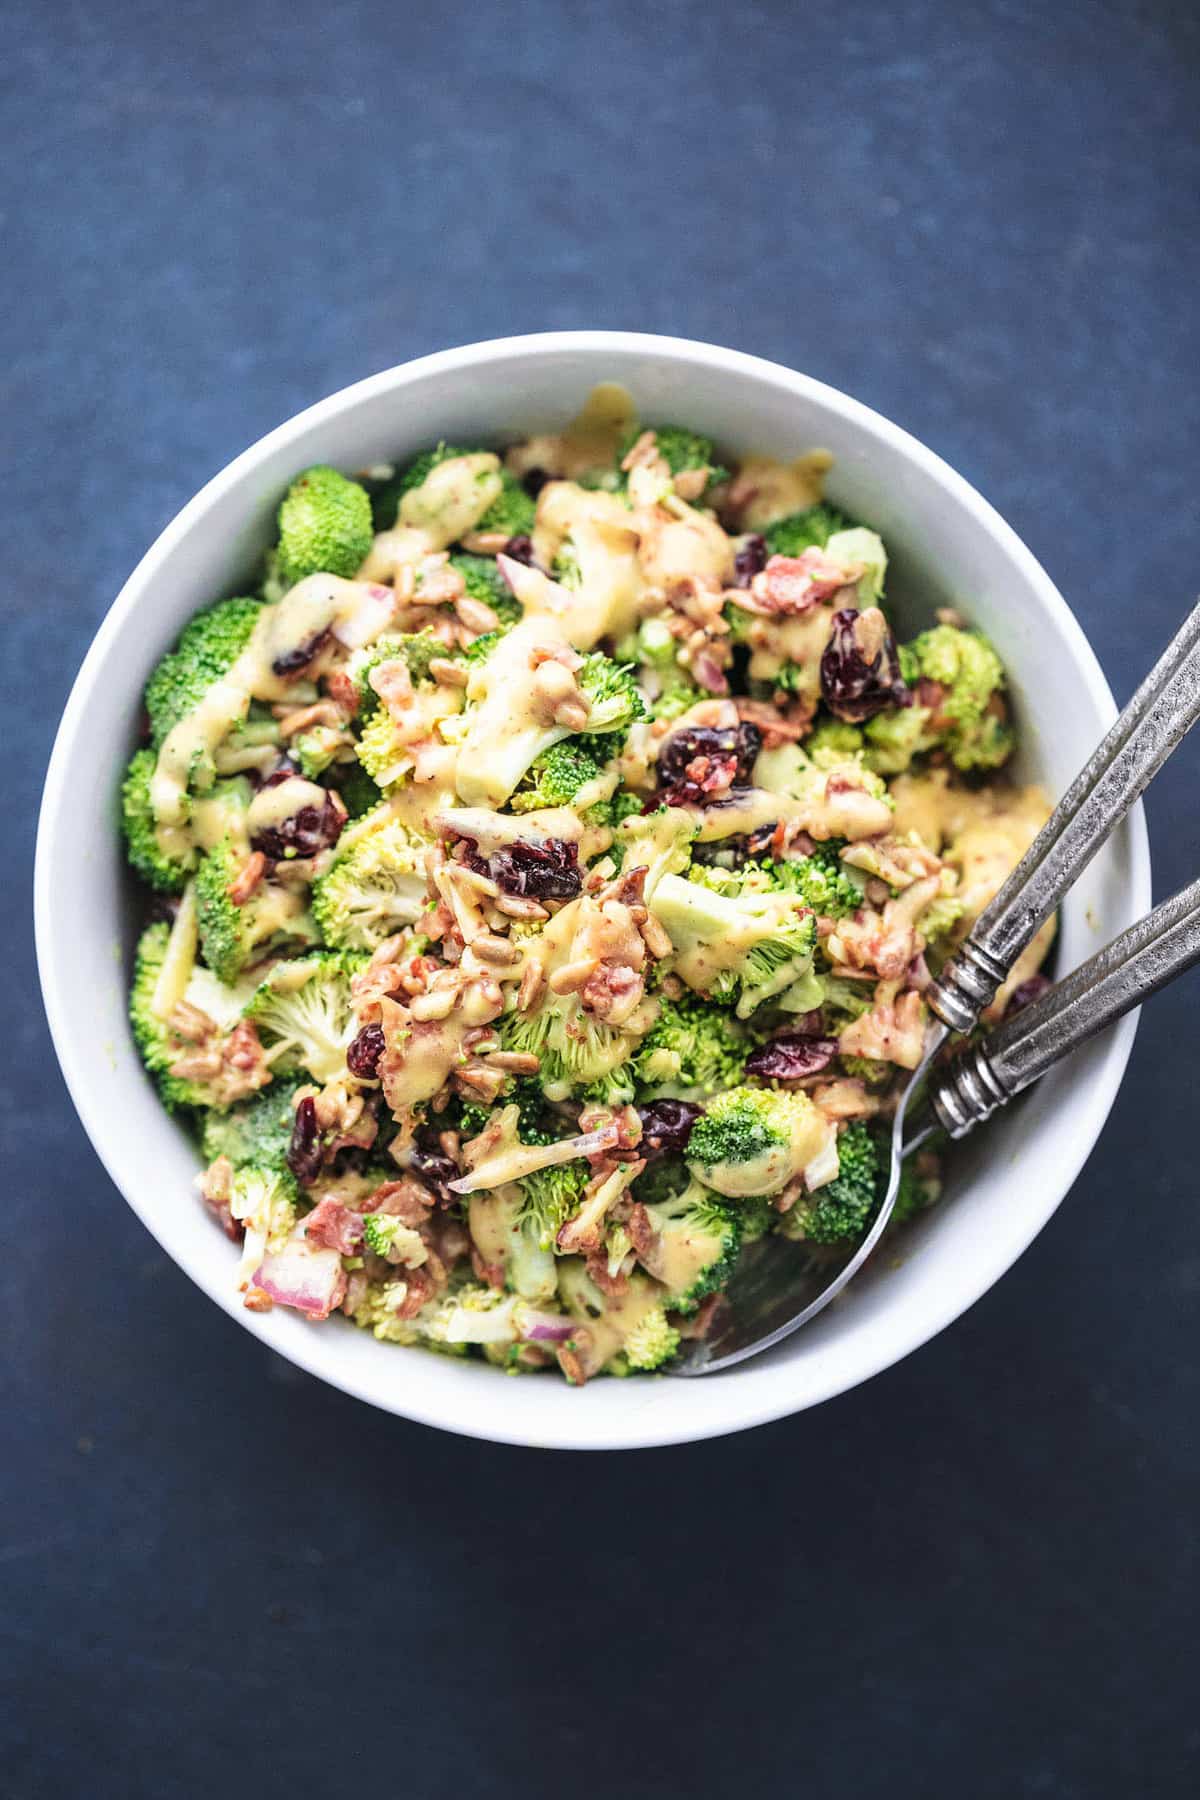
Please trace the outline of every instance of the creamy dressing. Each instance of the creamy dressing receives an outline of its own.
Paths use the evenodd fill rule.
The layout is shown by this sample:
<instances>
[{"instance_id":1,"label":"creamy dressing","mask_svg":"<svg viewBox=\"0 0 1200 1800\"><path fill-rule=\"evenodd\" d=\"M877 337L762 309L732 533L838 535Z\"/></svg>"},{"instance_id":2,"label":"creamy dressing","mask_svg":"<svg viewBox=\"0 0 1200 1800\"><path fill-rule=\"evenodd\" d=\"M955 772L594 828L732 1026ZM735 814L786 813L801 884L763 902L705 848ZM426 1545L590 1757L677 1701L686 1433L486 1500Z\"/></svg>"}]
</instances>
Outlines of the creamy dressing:
<instances>
[{"instance_id":1,"label":"creamy dressing","mask_svg":"<svg viewBox=\"0 0 1200 1800\"><path fill-rule=\"evenodd\" d=\"M252 839L267 830L279 827L306 807L324 808L328 797L325 789L318 784L298 776L291 776L282 782L260 789L251 801L246 814L247 835Z\"/></svg>"},{"instance_id":2,"label":"creamy dressing","mask_svg":"<svg viewBox=\"0 0 1200 1800\"><path fill-rule=\"evenodd\" d=\"M194 883L189 882L182 897L171 928L164 958L151 1002L151 1010L159 1020L166 1020L179 1002L183 1000L194 970L198 944L197 910Z\"/></svg>"},{"instance_id":3,"label":"creamy dressing","mask_svg":"<svg viewBox=\"0 0 1200 1800\"><path fill-rule=\"evenodd\" d=\"M511 472L521 475L538 468L551 475L572 479L613 468L618 448L637 424L637 410L629 391L618 383L601 383L592 389L579 415L562 433L542 434L529 439L509 452L505 461Z\"/></svg>"},{"instance_id":4,"label":"creamy dressing","mask_svg":"<svg viewBox=\"0 0 1200 1800\"><path fill-rule=\"evenodd\" d=\"M441 550L471 532L504 491L499 457L488 451L445 459L437 464L421 484L405 493L400 502L397 525L417 529L428 537L430 549Z\"/></svg>"},{"instance_id":5,"label":"creamy dressing","mask_svg":"<svg viewBox=\"0 0 1200 1800\"><path fill-rule=\"evenodd\" d=\"M208 689L197 706L171 729L160 749L149 789L159 848L166 857L182 861L194 844L189 824L188 784L197 766L211 760L224 738L246 718L251 701L278 702L296 698L297 684L274 674L274 663L369 607L377 633L388 623L388 612L379 605L379 591L357 582L319 574L306 577L274 605L264 606L245 649L225 675Z\"/></svg>"},{"instance_id":6,"label":"creamy dressing","mask_svg":"<svg viewBox=\"0 0 1200 1800\"><path fill-rule=\"evenodd\" d=\"M482 665L473 672L466 696L476 705L457 755L455 781L459 798L468 805L495 809L506 801L541 745L569 735L565 730L543 725L533 657L537 649L552 653L564 647L566 640L556 621L537 615L523 619L502 638Z\"/></svg>"},{"instance_id":7,"label":"creamy dressing","mask_svg":"<svg viewBox=\"0 0 1200 1800\"><path fill-rule=\"evenodd\" d=\"M741 461L737 477L731 489L731 496L738 507L743 529L758 532L779 519L817 504L823 499L825 477L834 460L828 451L818 449L808 452L787 465L767 457L748 457Z\"/></svg>"},{"instance_id":8,"label":"creamy dressing","mask_svg":"<svg viewBox=\"0 0 1200 1800\"><path fill-rule=\"evenodd\" d=\"M770 618L751 615L745 636L751 650L748 671L752 679L767 681L774 680L786 663L803 670L804 680L797 694L815 701L820 695L819 664L832 633L833 608L818 604L803 613Z\"/></svg>"}]
</instances>

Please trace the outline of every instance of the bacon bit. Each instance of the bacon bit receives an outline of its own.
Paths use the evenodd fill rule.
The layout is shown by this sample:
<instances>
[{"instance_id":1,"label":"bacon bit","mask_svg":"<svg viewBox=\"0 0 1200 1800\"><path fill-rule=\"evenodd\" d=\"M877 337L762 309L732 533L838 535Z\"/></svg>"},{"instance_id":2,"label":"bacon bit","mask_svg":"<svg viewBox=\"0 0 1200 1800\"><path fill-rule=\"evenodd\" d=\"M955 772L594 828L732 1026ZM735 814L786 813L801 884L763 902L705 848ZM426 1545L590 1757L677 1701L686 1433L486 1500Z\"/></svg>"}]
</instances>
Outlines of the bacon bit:
<instances>
[{"instance_id":1,"label":"bacon bit","mask_svg":"<svg viewBox=\"0 0 1200 1800\"><path fill-rule=\"evenodd\" d=\"M405 1174L398 1180L384 1183L362 1200L362 1211L396 1217L405 1225L416 1228L424 1224L433 1210L434 1197L421 1181L411 1174Z\"/></svg>"},{"instance_id":2,"label":"bacon bit","mask_svg":"<svg viewBox=\"0 0 1200 1800\"><path fill-rule=\"evenodd\" d=\"M252 1286L247 1291L242 1302L246 1309L256 1313L268 1313L273 1310L274 1302L263 1290Z\"/></svg>"},{"instance_id":3,"label":"bacon bit","mask_svg":"<svg viewBox=\"0 0 1200 1800\"><path fill-rule=\"evenodd\" d=\"M438 1282L435 1274L425 1266L405 1270L405 1282L406 1292L401 1304L395 1309L395 1318L408 1319L415 1317L434 1296L438 1290Z\"/></svg>"},{"instance_id":4,"label":"bacon bit","mask_svg":"<svg viewBox=\"0 0 1200 1800\"><path fill-rule=\"evenodd\" d=\"M622 1295L628 1290L628 1276L620 1266L615 1275L610 1273L608 1255L604 1247L600 1246L589 1251L585 1258L586 1272L596 1287L603 1293L614 1298Z\"/></svg>"},{"instance_id":5,"label":"bacon bit","mask_svg":"<svg viewBox=\"0 0 1200 1800\"><path fill-rule=\"evenodd\" d=\"M765 750L774 748L784 743L801 741L808 735L811 728L812 708L802 707L803 717L796 717L792 712L784 713L774 704L738 697L734 703L741 719L757 726L761 733Z\"/></svg>"},{"instance_id":6,"label":"bacon bit","mask_svg":"<svg viewBox=\"0 0 1200 1800\"><path fill-rule=\"evenodd\" d=\"M342 1255L352 1255L363 1239L363 1221L361 1215L352 1211L336 1198L327 1197L321 1199L305 1221L304 1230L308 1239L321 1247L335 1249Z\"/></svg>"},{"instance_id":7,"label":"bacon bit","mask_svg":"<svg viewBox=\"0 0 1200 1800\"><path fill-rule=\"evenodd\" d=\"M863 572L861 565L845 566L835 561L818 548L810 546L798 557L773 556L768 561L764 570L753 577L750 588L751 601L763 612L774 615L796 615L807 611L817 604L830 599L842 589L855 585Z\"/></svg>"},{"instance_id":8,"label":"bacon bit","mask_svg":"<svg viewBox=\"0 0 1200 1800\"><path fill-rule=\"evenodd\" d=\"M581 1004L598 1018L615 1026L624 1024L640 1002L645 992L645 982L641 973L620 963L605 961L588 978L581 989Z\"/></svg>"},{"instance_id":9,"label":"bacon bit","mask_svg":"<svg viewBox=\"0 0 1200 1800\"><path fill-rule=\"evenodd\" d=\"M264 1066L265 1055L255 1024L251 1021L241 1020L226 1039L223 1055L225 1061L231 1068L243 1073L258 1070Z\"/></svg>"},{"instance_id":10,"label":"bacon bit","mask_svg":"<svg viewBox=\"0 0 1200 1800\"><path fill-rule=\"evenodd\" d=\"M263 852L255 850L251 853L239 874L228 888L228 895L233 904L240 907L250 899L265 877L267 860Z\"/></svg>"},{"instance_id":11,"label":"bacon bit","mask_svg":"<svg viewBox=\"0 0 1200 1800\"><path fill-rule=\"evenodd\" d=\"M413 701L414 692L410 673L406 663L400 657L377 664L370 672L367 682L383 703L390 717L397 723L402 721Z\"/></svg>"},{"instance_id":12,"label":"bacon bit","mask_svg":"<svg viewBox=\"0 0 1200 1800\"><path fill-rule=\"evenodd\" d=\"M326 685L330 696L346 720L352 719L358 713L360 702L357 685L344 670L334 670L326 677Z\"/></svg>"}]
</instances>

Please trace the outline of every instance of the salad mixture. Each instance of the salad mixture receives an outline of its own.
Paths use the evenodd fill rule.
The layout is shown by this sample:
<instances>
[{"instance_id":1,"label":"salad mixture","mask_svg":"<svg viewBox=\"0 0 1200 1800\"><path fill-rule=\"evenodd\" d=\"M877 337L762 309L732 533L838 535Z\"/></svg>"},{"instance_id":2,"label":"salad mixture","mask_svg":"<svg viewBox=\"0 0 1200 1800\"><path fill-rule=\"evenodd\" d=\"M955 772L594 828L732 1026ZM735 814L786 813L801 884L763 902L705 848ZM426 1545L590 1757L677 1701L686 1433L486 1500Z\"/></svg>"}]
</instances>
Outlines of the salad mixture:
<instances>
[{"instance_id":1,"label":"salad mixture","mask_svg":"<svg viewBox=\"0 0 1200 1800\"><path fill-rule=\"evenodd\" d=\"M822 498L828 455L721 465L709 440L676 426L643 428L624 389L599 387L571 428L497 451L439 443L403 466L299 473L278 510L278 540L252 593L217 601L193 619L145 688L146 739L127 769L121 803L129 862L155 895L137 950L130 1009L137 1046L165 1104L195 1127L203 1152L202 1200L240 1250L235 1278L249 1308L291 1307L317 1322L339 1311L381 1340L584 1380L668 1366L682 1339L708 1332L742 1247L773 1233L838 1258L867 1231L881 1194L888 1112L921 1051L929 976L993 895L1048 815L1046 798L1003 777L1014 739L998 655L957 613L941 610L911 642L897 645L886 611L884 542ZM905 1169L897 1225L938 1198L938 1160L927 1153ZM1052 926L1041 931L998 997L993 1017L1035 991Z\"/></svg>"}]
</instances>

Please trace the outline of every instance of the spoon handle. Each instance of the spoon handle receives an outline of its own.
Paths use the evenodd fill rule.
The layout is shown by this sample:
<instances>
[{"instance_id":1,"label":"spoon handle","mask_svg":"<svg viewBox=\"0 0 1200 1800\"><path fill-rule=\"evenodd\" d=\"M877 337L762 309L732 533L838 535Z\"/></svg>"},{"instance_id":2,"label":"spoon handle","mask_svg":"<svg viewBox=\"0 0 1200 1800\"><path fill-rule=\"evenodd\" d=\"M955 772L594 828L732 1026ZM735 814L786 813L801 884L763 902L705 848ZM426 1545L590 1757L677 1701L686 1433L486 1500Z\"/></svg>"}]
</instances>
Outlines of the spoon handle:
<instances>
[{"instance_id":1,"label":"spoon handle","mask_svg":"<svg viewBox=\"0 0 1200 1800\"><path fill-rule=\"evenodd\" d=\"M966 941L946 965L927 995L933 1012L956 1033L972 1030L1019 954L1061 900L1200 715L1200 603L1193 610L1054 811L1032 846L980 917Z\"/></svg>"},{"instance_id":2,"label":"spoon handle","mask_svg":"<svg viewBox=\"0 0 1200 1800\"><path fill-rule=\"evenodd\" d=\"M941 1125L955 1137L961 1137L1061 1059L1200 961L1200 883L1199 879L1154 909L1042 996L948 1064L931 1082L928 1100Z\"/></svg>"}]
</instances>

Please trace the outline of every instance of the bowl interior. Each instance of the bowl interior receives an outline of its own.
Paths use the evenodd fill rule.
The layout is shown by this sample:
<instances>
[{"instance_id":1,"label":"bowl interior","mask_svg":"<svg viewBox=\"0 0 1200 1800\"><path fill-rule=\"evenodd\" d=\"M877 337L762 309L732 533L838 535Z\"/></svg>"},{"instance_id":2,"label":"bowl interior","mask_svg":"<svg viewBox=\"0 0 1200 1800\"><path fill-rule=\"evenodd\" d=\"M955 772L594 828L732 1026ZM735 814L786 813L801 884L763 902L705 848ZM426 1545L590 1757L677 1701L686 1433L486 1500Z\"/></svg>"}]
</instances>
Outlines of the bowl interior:
<instances>
[{"instance_id":1,"label":"bowl interior","mask_svg":"<svg viewBox=\"0 0 1200 1800\"><path fill-rule=\"evenodd\" d=\"M730 449L789 456L819 444L835 453L829 495L882 532L893 560L890 592L906 629L952 602L992 636L1011 673L1022 738L1020 775L1061 793L1113 717L1112 699L1086 640L1042 569L978 495L914 440L830 389L758 360L676 340L587 332L514 340L444 353L370 379L299 416L233 462L174 520L134 573L98 634L65 713L47 783L39 842L37 900L39 958L50 1025L74 1100L109 1173L154 1235L198 1284L259 1337L305 1368L379 1406L447 1428L529 1445L614 1447L673 1442L734 1430L810 1405L878 1371L940 1330L1006 1269L1054 1210L1093 1144L1114 1096L1132 1039L1132 1020L1083 1052L957 1153L946 1202L911 1234L901 1266L878 1269L804 1332L768 1355L706 1381L596 1381L580 1393L553 1379L511 1379L483 1365L394 1350L339 1321L317 1328L280 1309L266 1316L247 1313L232 1290L232 1250L194 1198L197 1151L161 1109L137 1062L124 1017L129 950L138 921L115 833L115 787L134 742L141 684L196 608L240 587L267 539L279 497L298 468L321 460L348 468L415 451L431 441L504 441L566 422L595 381L617 379L631 388L644 419L688 422ZM1063 909L1058 968L1072 967L1149 905L1149 873L1143 821L1136 813L1098 857Z\"/></svg>"}]
</instances>

